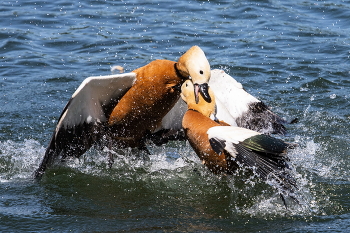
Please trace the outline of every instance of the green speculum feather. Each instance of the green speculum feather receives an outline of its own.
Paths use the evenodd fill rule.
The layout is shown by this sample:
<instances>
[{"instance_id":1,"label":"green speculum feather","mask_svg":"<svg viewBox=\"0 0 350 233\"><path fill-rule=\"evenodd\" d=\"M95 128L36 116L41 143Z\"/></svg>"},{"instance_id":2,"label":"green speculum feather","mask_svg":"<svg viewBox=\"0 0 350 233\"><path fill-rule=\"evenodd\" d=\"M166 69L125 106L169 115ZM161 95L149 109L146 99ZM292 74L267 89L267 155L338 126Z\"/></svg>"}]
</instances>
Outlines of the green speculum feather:
<instances>
[{"instance_id":1,"label":"green speculum feather","mask_svg":"<svg viewBox=\"0 0 350 233\"><path fill-rule=\"evenodd\" d=\"M245 147L254 151L274 154L278 154L283 153L288 146L289 145L279 139L277 139L267 135L261 134L262 135L257 135L249 138L243 141L242 143Z\"/></svg>"}]
</instances>

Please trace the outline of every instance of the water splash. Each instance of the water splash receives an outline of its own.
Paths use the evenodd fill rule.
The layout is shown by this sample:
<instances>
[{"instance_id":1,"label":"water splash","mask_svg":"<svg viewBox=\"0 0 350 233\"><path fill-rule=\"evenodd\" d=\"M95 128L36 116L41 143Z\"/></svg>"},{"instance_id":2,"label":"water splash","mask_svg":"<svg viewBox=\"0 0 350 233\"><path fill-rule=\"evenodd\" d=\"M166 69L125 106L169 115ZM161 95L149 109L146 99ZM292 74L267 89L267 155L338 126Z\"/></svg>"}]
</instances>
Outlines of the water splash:
<instances>
[{"instance_id":1,"label":"water splash","mask_svg":"<svg viewBox=\"0 0 350 233\"><path fill-rule=\"evenodd\" d=\"M16 142L9 140L4 142L0 142L0 182L7 182L14 179L26 179L31 178L33 172L36 168L40 161L45 149L38 141L31 139L26 139L22 142Z\"/></svg>"},{"instance_id":2,"label":"water splash","mask_svg":"<svg viewBox=\"0 0 350 233\"><path fill-rule=\"evenodd\" d=\"M140 181L153 189L170 189L176 192L191 192L196 197L204 194L208 195L214 191L221 195L223 190L228 188L229 192L224 194L229 196L230 208L233 214L241 214L258 217L303 215L308 216L315 213L326 214L325 208L331 208L335 203L330 202L318 182L318 178L326 178L333 174L329 171L335 166L339 166L335 161L330 167L321 164L317 156L323 146L310 139L305 139L297 136L294 140L302 145L289 153L294 168L293 172L300 188L302 205L291 204L286 209L277 190L253 176L245 174L245 170L231 176L218 176L210 173L201 163L196 155L187 143L174 144L163 147L150 147L151 155L146 155L131 149L127 150L103 150L91 149L79 159L71 159L61 166L67 167L58 173L67 173L67 169L71 169L67 174L63 175L64 179L70 178L72 174L78 176L82 174L120 182L125 182L131 185ZM31 179L33 172L39 164L46 150L37 140L27 139L22 142L6 141L0 143L0 182L9 182L15 180L22 180ZM115 162L110 169L108 163L108 157L112 152ZM61 169L57 168L49 177L55 176L55 172ZM180 195L190 195L186 193Z\"/></svg>"},{"instance_id":3,"label":"water splash","mask_svg":"<svg viewBox=\"0 0 350 233\"><path fill-rule=\"evenodd\" d=\"M231 210L233 214L242 214L250 217L267 218L300 216L309 217L316 215L326 215L333 211L333 207L340 208L336 202L330 200L327 187L323 186L320 180L324 179L335 178L332 170L339 166L339 162L334 161L329 164L325 164L320 156L319 156L323 149L324 145L314 142L312 139L296 136L294 141L301 145L288 153L292 167L291 172L297 181L298 191L292 195L298 200L296 202L287 197L287 208L283 203L279 194L278 190L269 185L271 182L264 183L252 175L245 176L241 174L235 175L230 178L228 185L232 191L231 202Z\"/></svg>"}]
</instances>

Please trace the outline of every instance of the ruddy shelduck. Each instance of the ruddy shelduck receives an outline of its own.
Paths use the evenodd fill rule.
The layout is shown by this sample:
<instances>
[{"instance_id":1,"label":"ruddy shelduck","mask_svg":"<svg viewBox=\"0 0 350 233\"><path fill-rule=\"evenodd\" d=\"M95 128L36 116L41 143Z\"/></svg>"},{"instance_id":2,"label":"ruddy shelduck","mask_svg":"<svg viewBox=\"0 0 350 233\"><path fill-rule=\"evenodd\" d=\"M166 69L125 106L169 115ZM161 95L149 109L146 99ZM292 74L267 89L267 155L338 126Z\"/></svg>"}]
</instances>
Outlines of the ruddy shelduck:
<instances>
[{"instance_id":1,"label":"ruddy shelduck","mask_svg":"<svg viewBox=\"0 0 350 233\"><path fill-rule=\"evenodd\" d=\"M280 192L289 195L297 188L295 179L289 173L288 159L286 155L286 151L291 145L281 140L255 131L240 127L231 126L225 122L219 121L216 115L216 110L215 97L213 91L209 87L209 94L211 97L211 102L206 101L200 96L196 101L193 84L189 81L185 81L182 87L181 97L187 103L188 109L184 115L182 123L185 134L191 146L204 164L214 173L220 173L231 174L236 171L239 166L243 166L251 170L259 177L265 181L269 179L277 182Z\"/></svg>"},{"instance_id":2,"label":"ruddy shelduck","mask_svg":"<svg viewBox=\"0 0 350 233\"><path fill-rule=\"evenodd\" d=\"M288 121L275 114L266 104L250 94L243 88L242 84L238 82L231 76L219 69L215 69L211 71L211 76L208 84L215 94L217 114L218 119L224 121L233 126L237 126L268 134L274 134L285 135L287 131L286 130L285 124L295 123L299 120L296 117L294 120ZM178 125L181 125L182 118L187 108L186 104L180 99L163 120L167 124L164 125L171 125L173 128Z\"/></svg>"},{"instance_id":3,"label":"ruddy shelduck","mask_svg":"<svg viewBox=\"0 0 350 233\"><path fill-rule=\"evenodd\" d=\"M68 156L74 156L78 157L84 153L94 144L104 138L120 147L137 147L144 148L144 139L147 134L161 128L163 118L174 106L179 99L181 86L185 80L190 79L194 85L194 90L197 94L201 93L206 99L210 100L207 93L208 83L211 73L210 65L201 47L193 46L179 58L178 62L166 60L156 60L143 67L136 69L130 73L107 76L86 78L72 96L62 113L40 166L35 173L35 177L41 177L47 168L60 156L64 158Z\"/></svg>"}]
</instances>

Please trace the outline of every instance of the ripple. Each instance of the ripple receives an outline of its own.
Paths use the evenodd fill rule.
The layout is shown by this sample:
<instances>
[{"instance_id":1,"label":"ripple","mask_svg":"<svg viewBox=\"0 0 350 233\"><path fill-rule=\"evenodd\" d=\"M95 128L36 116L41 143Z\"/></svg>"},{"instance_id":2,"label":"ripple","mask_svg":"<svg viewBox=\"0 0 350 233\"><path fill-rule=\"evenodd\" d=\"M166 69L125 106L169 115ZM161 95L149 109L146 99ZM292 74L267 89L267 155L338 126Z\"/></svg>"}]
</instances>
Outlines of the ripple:
<instances>
[{"instance_id":1,"label":"ripple","mask_svg":"<svg viewBox=\"0 0 350 233\"><path fill-rule=\"evenodd\" d=\"M155 2L94 0L70 2L60 0L53 2L28 0L24 1L4 1L1 9L0 54L0 102L0 180L3 200L0 205L3 210L0 230L47 231L51 229L58 231L78 230L113 231L123 230L214 231L282 231L293 229L297 231L340 230L348 223L349 155L349 71L349 3L344 1L254 1L159 1ZM110 66L121 65L129 72L155 59L176 59L193 44L201 45L214 68L222 68L244 85L248 91L271 106L272 110L287 118L299 117L299 124L288 125L289 135L284 139L301 144L299 148L289 153L296 168L296 175L310 202L310 211L296 208L289 210L284 209L276 192L263 183L242 175L225 178L210 174L200 163L188 146L157 148L146 161L132 153L128 156L120 152L112 169L106 169L106 151L91 150L85 157L51 170L41 184L31 183L30 175L40 161L62 109L74 91L87 76L110 74Z\"/></svg>"}]
</instances>

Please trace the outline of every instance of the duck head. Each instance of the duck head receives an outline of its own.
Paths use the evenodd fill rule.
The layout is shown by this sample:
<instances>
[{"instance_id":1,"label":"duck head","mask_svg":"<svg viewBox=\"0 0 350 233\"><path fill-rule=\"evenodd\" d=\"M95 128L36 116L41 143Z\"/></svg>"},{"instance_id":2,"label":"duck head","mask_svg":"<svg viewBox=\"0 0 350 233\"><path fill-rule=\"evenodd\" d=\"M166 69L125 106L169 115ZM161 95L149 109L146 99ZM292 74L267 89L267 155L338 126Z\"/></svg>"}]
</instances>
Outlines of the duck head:
<instances>
[{"instance_id":1,"label":"duck head","mask_svg":"<svg viewBox=\"0 0 350 233\"><path fill-rule=\"evenodd\" d=\"M215 101L215 97L213 92L208 86L208 95L210 99L211 97L211 101L209 102L202 96L204 95L199 95L197 99L195 91L196 92L194 84L190 80L186 80L182 85L181 90L181 96L183 100L187 103L188 107L188 109L191 109L197 111L201 113L205 116L210 117L215 114L216 108Z\"/></svg>"},{"instance_id":2,"label":"duck head","mask_svg":"<svg viewBox=\"0 0 350 233\"><path fill-rule=\"evenodd\" d=\"M211 74L210 65L205 55L205 54L201 48L197 46L193 46L184 54L180 57L176 65L176 67L181 76L187 77L192 80L194 90L195 94L195 100L198 104L199 98L199 92L207 102L211 102L211 98L209 94L208 89L209 89L208 84Z\"/></svg>"}]
</instances>

